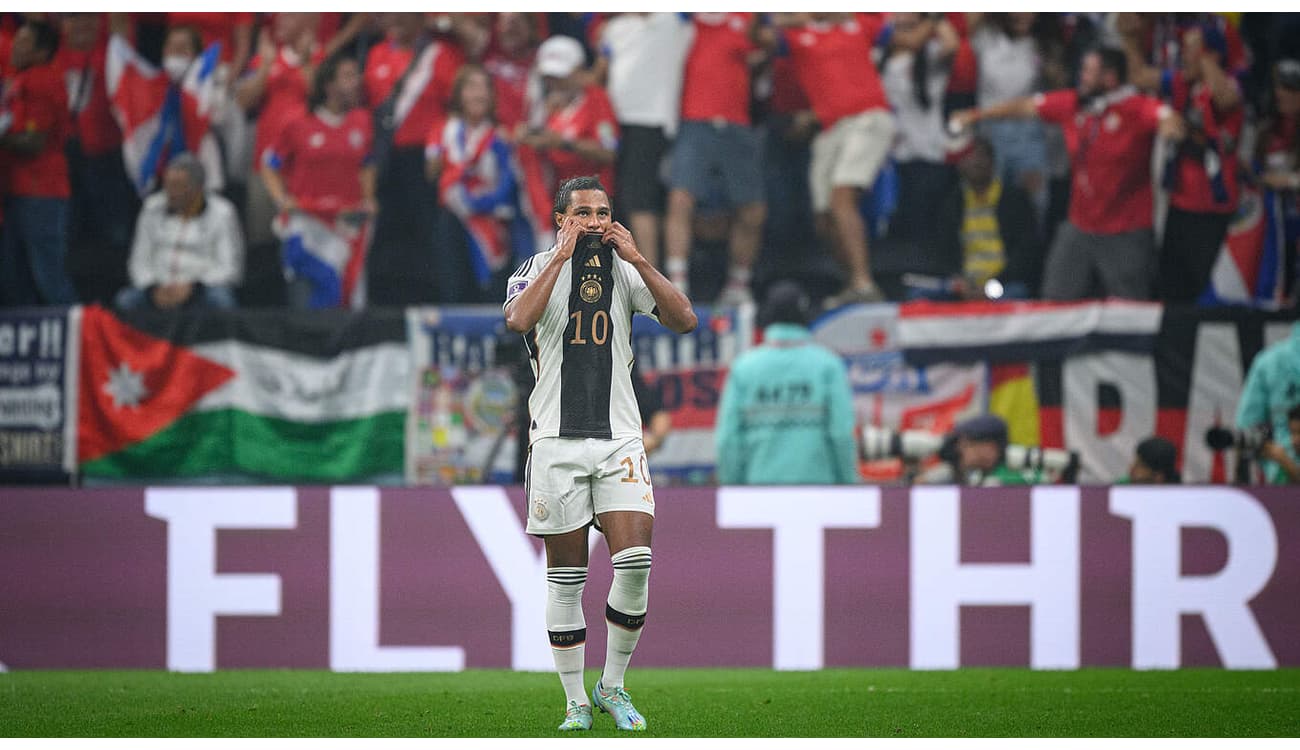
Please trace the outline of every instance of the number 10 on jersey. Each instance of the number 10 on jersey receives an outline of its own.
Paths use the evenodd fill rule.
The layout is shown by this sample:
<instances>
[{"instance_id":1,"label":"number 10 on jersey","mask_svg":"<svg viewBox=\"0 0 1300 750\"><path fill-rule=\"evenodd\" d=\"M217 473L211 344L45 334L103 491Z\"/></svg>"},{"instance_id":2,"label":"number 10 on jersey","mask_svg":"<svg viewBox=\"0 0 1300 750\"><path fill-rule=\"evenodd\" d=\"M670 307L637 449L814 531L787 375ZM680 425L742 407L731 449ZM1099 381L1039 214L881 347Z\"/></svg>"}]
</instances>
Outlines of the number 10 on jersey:
<instances>
[{"instance_id":1,"label":"number 10 on jersey","mask_svg":"<svg viewBox=\"0 0 1300 750\"><path fill-rule=\"evenodd\" d=\"M591 315L589 328L584 325L584 313L581 309L570 314L570 318L573 322L573 334L568 343L572 345L582 345L593 343L598 346L604 346L608 340L610 325L610 320L607 312L603 310L597 310ZM586 338L589 334L590 339Z\"/></svg>"}]
</instances>

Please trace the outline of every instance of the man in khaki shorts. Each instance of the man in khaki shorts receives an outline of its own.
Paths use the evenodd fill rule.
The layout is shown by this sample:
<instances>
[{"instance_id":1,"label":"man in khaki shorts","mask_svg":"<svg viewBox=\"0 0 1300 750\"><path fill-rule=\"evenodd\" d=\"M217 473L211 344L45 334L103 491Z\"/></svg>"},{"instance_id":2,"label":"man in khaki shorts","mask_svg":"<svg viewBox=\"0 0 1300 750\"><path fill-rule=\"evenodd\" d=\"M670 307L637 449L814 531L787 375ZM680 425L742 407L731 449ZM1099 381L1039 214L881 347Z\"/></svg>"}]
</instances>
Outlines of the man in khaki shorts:
<instances>
[{"instance_id":1,"label":"man in khaki shorts","mask_svg":"<svg viewBox=\"0 0 1300 750\"><path fill-rule=\"evenodd\" d=\"M892 147L895 125L870 49L886 25L882 14L854 13L781 13L776 22L783 32L778 41L789 54L796 74L822 129L811 144L810 191L819 232L829 236L850 278L843 291L825 301L828 308L856 302L876 302L884 299L871 274L866 227L858 208L863 191L871 188Z\"/></svg>"},{"instance_id":2,"label":"man in khaki shorts","mask_svg":"<svg viewBox=\"0 0 1300 750\"><path fill-rule=\"evenodd\" d=\"M643 732L647 725L623 688L623 678L646 617L654 510L653 488L641 436L641 420L630 377L633 358L630 341L632 314L645 313L679 334L693 330L698 322L688 299L641 255L629 230L613 220L608 193L596 177L576 177L562 184L555 198L556 245L524 262L509 279L504 309L507 328L523 335L537 382L529 400L530 447L525 479L528 508L527 533L543 537L548 565L546 623L556 667L565 692L566 715L560 731L590 729L593 717L583 683L586 628L581 604L588 566L588 527L593 525L605 535L614 572L606 610L608 645L604 670L590 696L595 706L613 716L619 729Z\"/></svg>"}]
</instances>

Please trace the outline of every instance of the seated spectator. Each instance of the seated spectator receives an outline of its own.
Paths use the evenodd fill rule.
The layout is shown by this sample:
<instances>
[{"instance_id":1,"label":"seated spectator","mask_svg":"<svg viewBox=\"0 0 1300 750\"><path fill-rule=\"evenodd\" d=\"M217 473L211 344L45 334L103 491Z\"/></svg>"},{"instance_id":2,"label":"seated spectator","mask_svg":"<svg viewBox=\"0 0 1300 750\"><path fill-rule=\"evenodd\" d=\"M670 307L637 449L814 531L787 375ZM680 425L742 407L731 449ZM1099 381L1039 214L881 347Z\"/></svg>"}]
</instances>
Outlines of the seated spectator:
<instances>
[{"instance_id":1,"label":"seated spectator","mask_svg":"<svg viewBox=\"0 0 1300 750\"><path fill-rule=\"evenodd\" d=\"M233 204L219 195L205 190L205 168L194 155L186 153L172 159L164 173L162 189L146 199L138 217L129 263L130 286L118 293L114 302L119 309L151 308L161 310L188 308L232 308L236 306L234 287L241 280L244 257L244 241Z\"/></svg>"},{"instance_id":2,"label":"seated spectator","mask_svg":"<svg viewBox=\"0 0 1300 750\"><path fill-rule=\"evenodd\" d=\"M440 230L443 238L434 261L439 304L486 302L501 297L512 257L517 264L533 252L531 232L517 210L516 183L511 165L511 148L494 121L494 90L489 73L481 66L469 64L462 66L452 90L452 115L447 122L431 131L426 149L427 177L438 184L440 198L448 211L442 215Z\"/></svg>"},{"instance_id":3,"label":"seated spectator","mask_svg":"<svg viewBox=\"0 0 1300 750\"><path fill-rule=\"evenodd\" d=\"M522 144L540 151L544 161L551 167L550 192L572 177L595 174L611 193L615 192L614 164L619 142L619 130L610 100L601 86L587 83L584 51L578 40L565 36L553 36L540 45L537 56L537 70L543 81L545 122L541 128L529 129L522 124L516 138Z\"/></svg>"},{"instance_id":4,"label":"seated spectator","mask_svg":"<svg viewBox=\"0 0 1300 750\"><path fill-rule=\"evenodd\" d=\"M1181 477L1177 467L1177 448L1173 443L1159 436L1152 436L1140 442L1136 449L1135 456L1128 473L1127 482L1134 484L1181 484Z\"/></svg>"},{"instance_id":5,"label":"seated spectator","mask_svg":"<svg viewBox=\"0 0 1300 750\"><path fill-rule=\"evenodd\" d=\"M977 136L958 161L960 184L950 191L941 205L938 224L942 227L942 239L938 247L946 272L958 280L951 286L952 296L973 299L994 298L1026 299L1037 286L1042 254L1033 205L1027 193L1016 184L1004 181L995 171L996 155L990 140Z\"/></svg>"},{"instance_id":6,"label":"seated spectator","mask_svg":"<svg viewBox=\"0 0 1300 750\"><path fill-rule=\"evenodd\" d=\"M0 170L0 190L4 190L3 223L0 233L0 305L73 304L77 298L65 269L69 194L68 166L64 150L70 122L66 90L59 71L53 62L59 40L57 32L47 23L29 20L22 25L13 38L3 95L0 99Z\"/></svg>"},{"instance_id":7,"label":"seated spectator","mask_svg":"<svg viewBox=\"0 0 1300 750\"><path fill-rule=\"evenodd\" d=\"M359 65L351 58L336 56L326 60L315 70L310 114L287 125L272 148L266 152L262 165L262 178L280 213L276 220L276 230L282 240L282 257L292 306L301 308L358 307L364 304L365 288L362 276L370 235L370 218L377 212L375 169L371 162L372 122L369 112L359 107L362 83Z\"/></svg>"}]
</instances>

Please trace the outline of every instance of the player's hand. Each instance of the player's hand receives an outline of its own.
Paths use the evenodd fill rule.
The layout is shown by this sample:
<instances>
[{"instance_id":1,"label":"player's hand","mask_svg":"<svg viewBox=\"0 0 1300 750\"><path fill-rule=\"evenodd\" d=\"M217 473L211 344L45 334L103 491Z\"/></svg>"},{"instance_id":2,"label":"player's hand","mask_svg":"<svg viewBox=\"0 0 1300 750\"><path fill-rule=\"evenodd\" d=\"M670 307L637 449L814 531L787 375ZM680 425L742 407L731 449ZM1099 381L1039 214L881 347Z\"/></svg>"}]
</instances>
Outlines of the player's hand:
<instances>
[{"instance_id":1,"label":"player's hand","mask_svg":"<svg viewBox=\"0 0 1300 750\"><path fill-rule=\"evenodd\" d=\"M618 255L625 261L632 263L640 261L642 257L629 230L619 222L613 222L609 228L602 235L602 241L612 243Z\"/></svg>"},{"instance_id":2,"label":"player's hand","mask_svg":"<svg viewBox=\"0 0 1300 750\"><path fill-rule=\"evenodd\" d=\"M585 232L582 220L576 216L566 216L562 222L557 232L557 256L566 260L572 257L579 237Z\"/></svg>"}]
</instances>

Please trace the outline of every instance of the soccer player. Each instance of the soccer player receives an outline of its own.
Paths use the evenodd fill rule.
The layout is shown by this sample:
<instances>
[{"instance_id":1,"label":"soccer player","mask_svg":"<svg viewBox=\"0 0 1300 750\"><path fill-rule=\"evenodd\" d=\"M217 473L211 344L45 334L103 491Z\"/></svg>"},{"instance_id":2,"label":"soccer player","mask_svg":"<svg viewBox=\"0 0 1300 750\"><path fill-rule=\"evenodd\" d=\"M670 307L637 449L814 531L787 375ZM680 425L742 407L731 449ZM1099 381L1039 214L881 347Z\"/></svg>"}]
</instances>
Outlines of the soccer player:
<instances>
[{"instance_id":1,"label":"soccer player","mask_svg":"<svg viewBox=\"0 0 1300 750\"><path fill-rule=\"evenodd\" d=\"M606 537L614 573L606 609L608 641L604 671L590 694L595 707L613 716L619 729L642 732L647 726L624 689L624 674L645 622L654 510L653 490L643 444L641 421L630 378L633 356L630 343L632 313L648 314L673 331L686 334L698 323L688 299L644 258L627 228L612 219L608 192L597 178L583 175L562 183L555 197L553 218L558 230L555 246L526 260L509 279L504 310L507 328L524 335L537 383L529 400L530 446L525 479L528 508L527 533L543 537L547 559L547 602L545 618L556 667L565 692L566 715L560 731L590 729L593 713L583 683L586 629L581 600L588 567L588 527L594 524Z\"/></svg>"}]
</instances>

